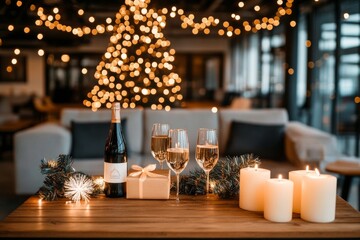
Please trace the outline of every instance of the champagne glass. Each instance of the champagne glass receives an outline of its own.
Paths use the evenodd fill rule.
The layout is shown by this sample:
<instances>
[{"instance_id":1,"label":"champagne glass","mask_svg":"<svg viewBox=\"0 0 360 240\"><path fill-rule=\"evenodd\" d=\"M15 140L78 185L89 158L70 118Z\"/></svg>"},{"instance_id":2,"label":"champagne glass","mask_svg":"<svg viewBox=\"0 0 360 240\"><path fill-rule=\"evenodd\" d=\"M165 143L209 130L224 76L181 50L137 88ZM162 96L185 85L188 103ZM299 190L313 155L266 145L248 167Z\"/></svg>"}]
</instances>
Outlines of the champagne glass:
<instances>
[{"instance_id":1,"label":"champagne glass","mask_svg":"<svg viewBox=\"0 0 360 240\"><path fill-rule=\"evenodd\" d=\"M154 158L159 162L161 170L162 168L163 170L163 163L166 159L167 149L168 134L169 130L169 125L164 123L154 123L152 127L151 149L151 152Z\"/></svg>"},{"instance_id":2,"label":"champagne glass","mask_svg":"<svg viewBox=\"0 0 360 240\"><path fill-rule=\"evenodd\" d=\"M168 167L176 174L177 184L176 202L179 203L179 176L181 172L185 169L189 160L189 144L187 131L184 129L169 129L169 135L167 153L167 159L166 157Z\"/></svg>"},{"instance_id":3,"label":"champagne glass","mask_svg":"<svg viewBox=\"0 0 360 240\"><path fill-rule=\"evenodd\" d=\"M206 196L209 197L209 174L218 161L219 157L218 141L216 131L217 130L213 129L200 128L198 131L197 143L196 150L195 158L199 166L205 171L206 175Z\"/></svg>"}]
</instances>

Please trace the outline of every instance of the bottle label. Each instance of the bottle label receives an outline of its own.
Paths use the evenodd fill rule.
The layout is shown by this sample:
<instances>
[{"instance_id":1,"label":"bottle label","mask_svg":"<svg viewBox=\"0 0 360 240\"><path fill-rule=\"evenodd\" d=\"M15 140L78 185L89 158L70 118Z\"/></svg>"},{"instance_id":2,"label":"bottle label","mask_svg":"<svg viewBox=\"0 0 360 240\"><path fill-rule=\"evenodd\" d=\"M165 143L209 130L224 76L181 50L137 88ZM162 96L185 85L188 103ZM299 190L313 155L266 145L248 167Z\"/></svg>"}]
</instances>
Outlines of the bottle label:
<instances>
[{"instance_id":1,"label":"bottle label","mask_svg":"<svg viewBox=\"0 0 360 240\"><path fill-rule=\"evenodd\" d=\"M104 162L104 181L110 183L122 183L126 182L127 172L127 163L112 163Z\"/></svg>"}]
</instances>

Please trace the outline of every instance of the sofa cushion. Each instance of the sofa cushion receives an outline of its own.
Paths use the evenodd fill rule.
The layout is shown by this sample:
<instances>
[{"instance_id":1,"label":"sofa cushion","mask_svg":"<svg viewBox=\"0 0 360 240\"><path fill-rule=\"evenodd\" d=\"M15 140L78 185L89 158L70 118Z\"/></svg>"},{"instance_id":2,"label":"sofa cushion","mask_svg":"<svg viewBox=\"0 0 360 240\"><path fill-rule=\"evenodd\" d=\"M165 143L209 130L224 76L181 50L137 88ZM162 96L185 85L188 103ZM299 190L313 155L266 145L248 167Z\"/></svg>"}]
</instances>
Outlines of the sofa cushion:
<instances>
[{"instance_id":1,"label":"sofa cushion","mask_svg":"<svg viewBox=\"0 0 360 240\"><path fill-rule=\"evenodd\" d=\"M143 134L144 136L143 127L143 109L139 108L134 109L121 109L121 118L127 119L126 127L128 136L127 140L129 153L142 153L143 145ZM66 108L62 110L60 122L62 126L69 128L71 127L71 121L82 122L111 122L111 110L107 109L100 109L94 112L89 109Z\"/></svg>"},{"instance_id":2,"label":"sofa cushion","mask_svg":"<svg viewBox=\"0 0 360 240\"><path fill-rule=\"evenodd\" d=\"M232 121L230 128L230 134L225 151L225 155L230 156L239 156L243 154L249 154L251 153L263 159L284 160L284 142L285 126L282 124L259 124L242 122L236 121Z\"/></svg>"},{"instance_id":3,"label":"sofa cushion","mask_svg":"<svg viewBox=\"0 0 360 240\"><path fill-rule=\"evenodd\" d=\"M247 110L225 109L219 109L219 127L218 131L219 137L219 151L223 156L230 133L231 121L238 121L257 124L281 124L286 125L288 122L288 115L286 109L255 109Z\"/></svg>"},{"instance_id":4,"label":"sofa cushion","mask_svg":"<svg viewBox=\"0 0 360 240\"><path fill-rule=\"evenodd\" d=\"M74 159L78 159L103 158L106 139L108 135L110 126L110 122L80 122L72 121L71 126L72 136L72 140L71 155ZM124 136L126 142L126 119L122 119L121 122Z\"/></svg>"}]
</instances>

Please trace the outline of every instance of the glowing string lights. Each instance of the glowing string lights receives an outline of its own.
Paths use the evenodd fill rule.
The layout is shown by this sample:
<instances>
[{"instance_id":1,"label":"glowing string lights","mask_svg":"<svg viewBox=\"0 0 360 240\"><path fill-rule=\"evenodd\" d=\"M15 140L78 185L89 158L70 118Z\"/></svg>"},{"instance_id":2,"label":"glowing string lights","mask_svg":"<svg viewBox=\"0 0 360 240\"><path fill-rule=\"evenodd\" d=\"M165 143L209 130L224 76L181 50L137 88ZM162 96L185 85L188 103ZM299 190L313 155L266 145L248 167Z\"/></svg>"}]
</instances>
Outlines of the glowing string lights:
<instances>
[{"instance_id":1,"label":"glowing string lights","mask_svg":"<svg viewBox=\"0 0 360 240\"><path fill-rule=\"evenodd\" d=\"M260 30L271 30L280 24L280 17L287 15L291 15L292 13L293 0L287 0L285 4L282 0L276 0L278 7L276 13L272 16L265 16L261 18L255 18L252 22L246 21L242 21L241 14L232 13L230 19L226 20L213 17L214 16L203 17L199 23L195 21L196 17L193 13L186 16L183 9L177 9L177 7L173 6L170 13L170 17L174 18L179 15L182 22L180 26L184 29L188 28L192 28L192 33L196 35L201 32L205 34L210 34L211 28L217 26L221 28L217 30L218 35L223 36L231 37L235 35L240 35L243 27L243 30L248 32L251 31L255 33ZM260 12L261 7L257 5L253 8L255 12ZM240 9L244 7L247 4L241 1L238 5ZM231 24L229 20L233 20L237 23L236 26Z\"/></svg>"},{"instance_id":2,"label":"glowing string lights","mask_svg":"<svg viewBox=\"0 0 360 240\"><path fill-rule=\"evenodd\" d=\"M150 107L154 110L160 110L164 109L168 111L180 101L183 97L180 92L180 88L181 79L177 73L172 72L175 50L170 48L170 42L164 36L162 30L166 25L166 17L162 10L147 9L150 0L126 0L125 3L116 14L116 17L113 34L110 38L110 42L101 62L97 66L95 76L98 82L88 94L87 96L89 100L84 100L83 104L95 111L103 105L110 109L112 101L121 101L123 108L134 108L138 106Z\"/></svg>"},{"instance_id":3,"label":"glowing string lights","mask_svg":"<svg viewBox=\"0 0 360 240\"><path fill-rule=\"evenodd\" d=\"M134 108L138 106L150 107L158 110L162 109L169 110L183 99L180 86L181 80L178 74L172 72L175 50L170 48L170 42L164 37L163 30L166 26L167 17L175 18L179 16L182 29L190 28L192 33L196 35L200 33L209 34L214 28L218 35L230 37L240 35L242 31L253 32L264 30L271 30L280 24L281 17L292 14L293 0L276 0L276 12L271 16L264 16L247 22L241 15L241 9L247 6L251 1L238 2L238 8L226 19L220 19L213 16L205 16L198 22L198 17L193 14L186 14L184 10L175 6L170 9L164 8L156 10L149 8L150 0L126 0L125 5L121 6L114 19L107 17L102 24L98 19L86 13L84 9L79 8L76 14L86 22L81 26L72 26L65 23L65 16L61 8L57 7L47 10L43 7L31 4L29 9L36 13L35 26L41 28L45 27L51 30L56 30L82 37L89 35L93 36L112 32L107 50L104 54L102 60L98 65L94 76L99 81L87 95L87 99L83 101L84 105L95 111L103 106L110 107L112 102L121 100L123 108ZM255 5L252 9L258 16L263 6ZM16 48L15 57L11 60L13 65L17 64L16 56L20 54L21 50ZM25 35L34 30L27 26L23 28ZM42 41L46 36L40 32L37 36L37 40ZM11 24L8 27L8 31L13 31L17 27ZM17 7L24 7L21 0L17 0ZM38 53L42 57L45 51L39 48ZM4 42L0 38L0 45ZM294 21L293 27L297 26Z\"/></svg>"},{"instance_id":4,"label":"glowing string lights","mask_svg":"<svg viewBox=\"0 0 360 240\"><path fill-rule=\"evenodd\" d=\"M40 7L37 10L37 14L39 18L34 22L38 27L43 25L48 28L52 30L54 29L57 30L70 33L79 37L82 37L86 35L94 35L102 34L113 31L112 18L106 18L106 24L98 24L94 27L85 26L77 27L68 25L61 22L62 16L61 16L59 8L53 8L53 14L46 14L44 8ZM95 17L91 16L88 18L89 24L95 24ZM83 16L85 12L83 9L78 9L78 16Z\"/></svg>"}]
</instances>

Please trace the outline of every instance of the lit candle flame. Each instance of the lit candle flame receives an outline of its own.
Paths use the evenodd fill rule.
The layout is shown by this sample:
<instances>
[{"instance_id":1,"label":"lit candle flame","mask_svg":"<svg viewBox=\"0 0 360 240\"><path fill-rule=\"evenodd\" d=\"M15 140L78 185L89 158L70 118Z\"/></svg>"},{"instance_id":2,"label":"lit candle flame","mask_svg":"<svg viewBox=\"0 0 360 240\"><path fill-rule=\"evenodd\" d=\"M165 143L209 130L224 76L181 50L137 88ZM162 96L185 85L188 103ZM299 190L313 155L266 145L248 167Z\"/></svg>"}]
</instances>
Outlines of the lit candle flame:
<instances>
[{"instance_id":1,"label":"lit candle flame","mask_svg":"<svg viewBox=\"0 0 360 240\"><path fill-rule=\"evenodd\" d=\"M279 174L278 177L279 180L283 179L282 178L282 174Z\"/></svg>"},{"instance_id":2,"label":"lit candle flame","mask_svg":"<svg viewBox=\"0 0 360 240\"><path fill-rule=\"evenodd\" d=\"M256 172L258 169L258 164L255 164L255 168L254 166Z\"/></svg>"},{"instance_id":3,"label":"lit candle flame","mask_svg":"<svg viewBox=\"0 0 360 240\"><path fill-rule=\"evenodd\" d=\"M315 174L316 172L317 176L320 176L320 173L318 169L316 167L315 169Z\"/></svg>"}]
</instances>

